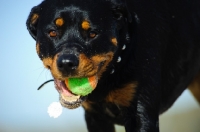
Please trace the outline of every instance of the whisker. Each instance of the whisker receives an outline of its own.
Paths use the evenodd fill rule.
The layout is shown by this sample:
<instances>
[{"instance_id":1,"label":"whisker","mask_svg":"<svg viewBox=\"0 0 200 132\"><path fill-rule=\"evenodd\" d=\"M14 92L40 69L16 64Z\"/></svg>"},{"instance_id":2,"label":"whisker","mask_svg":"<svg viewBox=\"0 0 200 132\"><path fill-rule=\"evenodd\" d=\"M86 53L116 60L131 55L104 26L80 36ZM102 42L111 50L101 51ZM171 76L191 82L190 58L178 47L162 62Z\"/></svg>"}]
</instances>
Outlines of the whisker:
<instances>
[{"instance_id":1,"label":"whisker","mask_svg":"<svg viewBox=\"0 0 200 132\"><path fill-rule=\"evenodd\" d=\"M49 70L46 70L45 73L45 78L47 79L52 77Z\"/></svg>"},{"instance_id":2,"label":"whisker","mask_svg":"<svg viewBox=\"0 0 200 132\"><path fill-rule=\"evenodd\" d=\"M39 75L37 80L39 80L39 79L41 76L46 70L44 67L43 68Z\"/></svg>"},{"instance_id":3,"label":"whisker","mask_svg":"<svg viewBox=\"0 0 200 132\"><path fill-rule=\"evenodd\" d=\"M33 69L33 72L35 72L44 68L44 67L41 66L41 67Z\"/></svg>"}]
</instances>

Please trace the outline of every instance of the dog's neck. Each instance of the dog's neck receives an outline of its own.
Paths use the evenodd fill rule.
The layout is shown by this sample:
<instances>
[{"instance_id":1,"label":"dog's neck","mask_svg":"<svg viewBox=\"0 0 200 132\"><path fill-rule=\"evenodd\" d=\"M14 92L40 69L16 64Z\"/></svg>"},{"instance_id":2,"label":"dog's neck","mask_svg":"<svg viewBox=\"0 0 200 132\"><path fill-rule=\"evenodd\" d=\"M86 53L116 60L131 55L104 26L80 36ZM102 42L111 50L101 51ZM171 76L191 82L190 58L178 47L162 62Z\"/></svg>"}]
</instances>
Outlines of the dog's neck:
<instances>
[{"instance_id":1,"label":"dog's neck","mask_svg":"<svg viewBox=\"0 0 200 132\"><path fill-rule=\"evenodd\" d=\"M138 23L136 18L137 16L135 13L135 20L134 17L131 15L127 15L129 16L124 18L124 22L125 22L121 30L120 29L120 33L121 33L123 34L119 34L120 38L118 48L116 55L117 56L114 56L113 62L111 67L110 69L110 73L111 75L115 74L116 70L121 67L121 63L125 63L121 61L125 60L129 60L128 58L124 59L124 57L128 57L127 55L133 54L128 52L134 52L130 50L130 48L134 47L130 45L133 43L133 40L130 39L133 38L135 38L135 36L133 37L134 33L132 31L133 29L135 30L134 24ZM130 30L131 28L132 30Z\"/></svg>"},{"instance_id":2,"label":"dog's neck","mask_svg":"<svg viewBox=\"0 0 200 132\"><path fill-rule=\"evenodd\" d=\"M121 52L125 52L126 48L127 48L127 44L125 42L122 47L121 47L118 49L122 51L119 51L118 56L117 55L115 60L114 58L115 63L114 61L114 66L113 64L110 72L110 74L114 74L115 72L115 65L119 65L117 64L121 63L122 59L123 59L121 55L124 54Z\"/></svg>"},{"instance_id":3,"label":"dog's neck","mask_svg":"<svg viewBox=\"0 0 200 132\"><path fill-rule=\"evenodd\" d=\"M131 42L130 38L130 34L128 30L130 28L128 27L129 23L127 21L126 25L122 31L124 33L122 33L119 41L118 50L116 51L116 55L114 57L111 68L110 69L110 74L114 74L116 71L116 69L120 68L120 64L123 63L125 57L128 57L125 55L129 52L129 48L131 48L130 44ZM125 60L127 60L126 58Z\"/></svg>"}]
</instances>

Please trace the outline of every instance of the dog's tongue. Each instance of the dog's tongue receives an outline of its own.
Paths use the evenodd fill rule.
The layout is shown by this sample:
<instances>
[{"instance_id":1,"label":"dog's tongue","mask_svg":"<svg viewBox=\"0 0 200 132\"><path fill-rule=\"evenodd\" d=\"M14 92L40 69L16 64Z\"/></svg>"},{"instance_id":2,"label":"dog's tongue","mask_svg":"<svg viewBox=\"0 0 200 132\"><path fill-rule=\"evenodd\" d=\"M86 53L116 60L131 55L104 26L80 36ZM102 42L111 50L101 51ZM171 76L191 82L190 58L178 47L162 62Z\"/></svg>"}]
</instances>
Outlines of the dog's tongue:
<instances>
[{"instance_id":1,"label":"dog's tongue","mask_svg":"<svg viewBox=\"0 0 200 132\"><path fill-rule=\"evenodd\" d=\"M56 78L54 82L55 82L56 89L57 89L59 93L61 93L65 96L73 96L73 94L69 91L64 82L65 81L61 81L57 79Z\"/></svg>"}]
</instances>

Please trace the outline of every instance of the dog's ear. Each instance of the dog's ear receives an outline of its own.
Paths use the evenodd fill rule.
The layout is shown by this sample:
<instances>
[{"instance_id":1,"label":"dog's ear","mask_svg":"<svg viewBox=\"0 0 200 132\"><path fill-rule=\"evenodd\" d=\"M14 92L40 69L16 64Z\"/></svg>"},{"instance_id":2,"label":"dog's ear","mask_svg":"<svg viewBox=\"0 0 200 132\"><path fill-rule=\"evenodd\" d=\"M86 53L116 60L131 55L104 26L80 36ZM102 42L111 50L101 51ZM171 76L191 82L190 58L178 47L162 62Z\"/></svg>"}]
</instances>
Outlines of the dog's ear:
<instances>
[{"instance_id":1,"label":"dog's ear","mask_svg":"<svg viewBox=\"0 0 200 132\"><path fill-rule=\"evenodd\" d=\"M120 20L123 18L126 18L130 24L132 22L132 18L131 14L128 10L125 0L111 0L113 7L112 5L113 14L115 19Z\"/></svg>"},{"instance_id":2,"label":"dog's ear","mask_svg":"<svg viewBox=\"0 0 200 132\"><path fill-rule=\"evenodd\" d=\"M34 6L36 7L33 7L30 13L26 22L27 28L31 36L36 40L37 32L37 26L40 15L40 10L42 9L38 6Z\"/></svg>"}]
</instances>

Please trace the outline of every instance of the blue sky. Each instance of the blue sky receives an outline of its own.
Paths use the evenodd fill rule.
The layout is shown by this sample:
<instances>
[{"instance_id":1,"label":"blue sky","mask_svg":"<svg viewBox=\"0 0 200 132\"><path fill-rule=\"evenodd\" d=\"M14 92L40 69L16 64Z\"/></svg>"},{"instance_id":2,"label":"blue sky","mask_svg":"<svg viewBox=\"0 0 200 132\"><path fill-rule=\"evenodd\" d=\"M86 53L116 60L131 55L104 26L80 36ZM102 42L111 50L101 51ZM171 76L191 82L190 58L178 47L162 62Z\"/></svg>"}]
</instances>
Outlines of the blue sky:
<instances>
[{"instance_id":1,"label":"blue sky","mask_svg":"<svg viewBox=\"0 0 200 132\"><path fill-rule=\"evenodd\" d=\"M25 23L30 11L32 7L40 3L42 0L1 0L0 3L0 70L0 132L56 132L73 132L71 131L79 132L86 132L86 125L85 125L83 109L79 108L75 110L64 109L62 114L58 119L50 118L47 112L47 106L54 101L58 101L58 94L54 87L53 83L49 83L43 88L39 91L37 91L38 86L45 81L52 78L50 72L45 69L36 54L35 46L35 42L29 34L26 28ZM186 110L189 107L185 105L185 102L190 100L190 103L186 104L194 104L195 109L198 109L196 102L191 98L189 93L186 93L182 99L182 102L178 104L176 109Z\"/></svg>"},{"instance_id":2,"label":"blue sky","mask_svg":"<svg viewBox=\"0 0 200 132\"><path fill-rule=\"evenodd\" d=\"M0 52L0 119L0 132L44 132L54 132L56 131L63 132L67 130L70 131L86 130L86 126L85 126L83 109L81 108L74 110L70 110L64 109L63 113L58 119L50 118L47 112L47 107L54 101L58 101L58 94L54 87L53 83L46 84L44 88L39 91L37 91L38 86L42 83L48 79L51 79L51 73L44 68L41 62L36 54L35 45L35 41L31 37L27 31L25 23L30 11L32 7L40 3L42 0L1 0L0 5L0 45L1 43Z\"/></svg>"}]
</instances>

